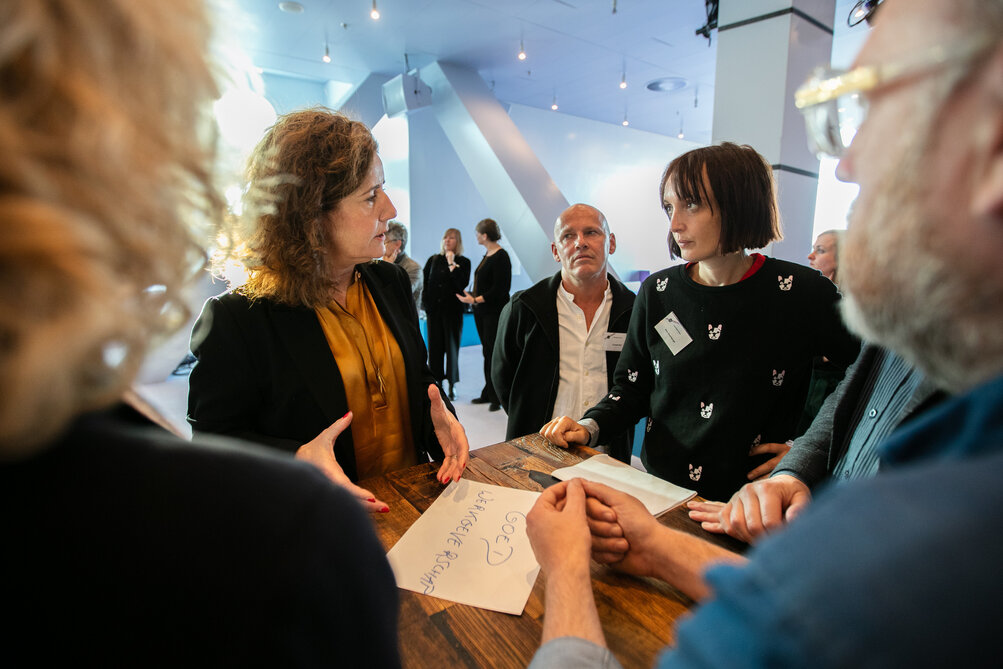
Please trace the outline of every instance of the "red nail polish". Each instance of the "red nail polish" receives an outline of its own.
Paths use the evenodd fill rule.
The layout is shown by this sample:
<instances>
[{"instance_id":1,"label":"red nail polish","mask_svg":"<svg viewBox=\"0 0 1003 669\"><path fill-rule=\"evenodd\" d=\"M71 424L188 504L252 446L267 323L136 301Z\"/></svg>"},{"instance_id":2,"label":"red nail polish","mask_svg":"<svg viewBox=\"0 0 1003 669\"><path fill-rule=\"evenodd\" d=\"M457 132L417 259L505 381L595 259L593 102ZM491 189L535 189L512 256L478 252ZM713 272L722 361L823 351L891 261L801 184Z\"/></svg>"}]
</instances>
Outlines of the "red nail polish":
<instances>
[{"instance_id":1,"label":"red nail polish","mask_svg":"<svg viewBox=\"0 0 1003 669\"><path fill-rule=\"evenodd\" d=\"M368 498L367 501L371 503L375 503L375 498Z\"/></svg>"},{"instance_id":2,"label":"red nail polish","mask_svg":"<svg viewBox=\"0 0 1003 669\"><path fill-rule=\"evenodd\" d=\"M389 509L386 505L379 510L380 513L385 513L389 512Z\"/></svg>"},{"instance_id":3,"label":"red nail polish","mask_svg":"<svg viewBox=\"0 0 1003 669\"><path fill-rule=\"evenodd\" d=\"M345 412L347 413L345 414L341 417L343 419L349 415L350 411L349 412Z\"/></svg>"}]
</instances>

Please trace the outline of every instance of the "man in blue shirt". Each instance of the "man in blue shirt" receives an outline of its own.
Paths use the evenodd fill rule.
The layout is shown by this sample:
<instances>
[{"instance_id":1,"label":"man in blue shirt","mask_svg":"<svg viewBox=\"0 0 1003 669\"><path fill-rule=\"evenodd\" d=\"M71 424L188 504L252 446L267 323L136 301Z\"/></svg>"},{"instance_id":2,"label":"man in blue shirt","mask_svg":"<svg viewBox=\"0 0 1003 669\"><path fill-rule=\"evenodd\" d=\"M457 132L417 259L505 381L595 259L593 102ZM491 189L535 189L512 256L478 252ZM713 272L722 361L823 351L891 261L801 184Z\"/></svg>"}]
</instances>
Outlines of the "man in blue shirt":
<instances>
[{"instance_id":1,"label":"man in blue shirt","mask_svg":"<svg viewBox=\"0 0 1003 669\"><path fill-rule=\"evenodd\" d=\"M884 469L877 477L829 489L784 532L761 542L743 559L697 538L662 527L633 498L600 485L575 481L548 487L529 516L528 532L547 579L543 643L533 667L617 666L605 643L591 592L589 557L631 574L661 577L703 604L677 631L677 647L661 658L661 666L859 667L864 666L998 666L997 622L1003 584L997 573L1003 561L1003 268L1003 54L1003 0L887 0L850 75L825 74L799 91L798 104L812 113L810 131L818 150L841 156L839 176L862 186L851 218L841 284L846 321L863 339L886 347L923 372L933 383L957 395L897 430L879 449Z\"/></svg>"}]
</instances>

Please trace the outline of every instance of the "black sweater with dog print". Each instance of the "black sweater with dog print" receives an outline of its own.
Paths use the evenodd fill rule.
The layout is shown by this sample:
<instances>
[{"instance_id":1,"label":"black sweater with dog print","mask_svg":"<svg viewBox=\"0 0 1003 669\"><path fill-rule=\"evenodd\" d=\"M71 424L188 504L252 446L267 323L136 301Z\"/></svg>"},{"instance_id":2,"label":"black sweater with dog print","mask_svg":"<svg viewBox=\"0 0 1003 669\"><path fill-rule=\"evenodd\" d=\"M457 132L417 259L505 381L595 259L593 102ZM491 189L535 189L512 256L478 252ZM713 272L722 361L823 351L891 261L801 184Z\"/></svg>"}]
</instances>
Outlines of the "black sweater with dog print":
<instances>
[{"instance_id":1,"label":"black sweater with dog print","mask_svg":"<svg viewBox=\"0 0 1003 669\"><path fill-rule=\"evenodd\" d=\"M734 285L707 287L692 280L682 264L648 276L639 291L610 394L583 416L599 423L601 442L629 428L648 415L641 459L650 473L694 491L706 498L725 501L747 481L747 473L772 456L749 456L749 451L755 444L792 440L804 405L814 357L823 356L844 368L856 358L860 344L845 328L838 310L839 295L834 285L816 270L768 257L758 272Z\"/></svg>"}]
</instances>

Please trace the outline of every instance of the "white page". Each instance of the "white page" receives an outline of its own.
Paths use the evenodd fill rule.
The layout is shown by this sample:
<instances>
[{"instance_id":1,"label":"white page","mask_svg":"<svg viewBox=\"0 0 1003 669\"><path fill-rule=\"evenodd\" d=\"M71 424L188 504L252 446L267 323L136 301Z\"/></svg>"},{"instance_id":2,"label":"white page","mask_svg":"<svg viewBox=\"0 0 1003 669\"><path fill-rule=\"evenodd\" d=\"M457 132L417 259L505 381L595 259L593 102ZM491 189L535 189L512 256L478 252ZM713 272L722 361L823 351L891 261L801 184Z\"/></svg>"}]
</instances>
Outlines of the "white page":
<instances>
[{"instance_id":1,"label":"white page","mask_svg":"<svg viewBox=\"0 0 1003 669\"><path fill-rule=\"evenodd\" d=\"M526 535L526 515L541 493L502 487L461 479L451 483L387 554L398 587L456 602L521 616L540 569Z\"/></svg>"},{"instance_id":2,"label":"white page","mask_svg":"<svg viewBox=\"0 0 1003 669\"><path fill-rule=\"evenodd\" d=\"M695 492L678 486L647 473L640 471L605 454L600 454L589 458L575 465L553 471L551 475L562 480L569 480L573 478L581 478L604 484L638 498L651 513L656 516L687 501L695 496Z\"/></svg>"}]
</instances>

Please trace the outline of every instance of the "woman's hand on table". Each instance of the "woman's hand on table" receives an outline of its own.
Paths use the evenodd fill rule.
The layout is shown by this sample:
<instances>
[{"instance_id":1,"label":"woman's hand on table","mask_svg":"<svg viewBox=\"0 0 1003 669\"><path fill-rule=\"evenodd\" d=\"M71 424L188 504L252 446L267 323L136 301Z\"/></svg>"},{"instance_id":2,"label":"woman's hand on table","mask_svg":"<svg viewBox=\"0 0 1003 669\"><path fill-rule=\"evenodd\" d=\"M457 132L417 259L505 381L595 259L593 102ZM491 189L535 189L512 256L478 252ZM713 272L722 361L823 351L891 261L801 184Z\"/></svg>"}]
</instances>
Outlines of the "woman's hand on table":
<instances>
[{"instance_id":1,"label":"woman's hand on table","mask_svg":"<svg viewBox=\"0 0 1003 669\"><path fill-rule=\"evenodd\" d=\"M446 407L443 401L440 389L434 384L430 384L428 388L428 394L431 404L431 416L435 434L443 450L444 460L437 475L437 479L444 484L454 480L459 480L467 464L469 455L469 446L463 427L456 418Z\"/></svg>"},{"instance_id":2,"label":"woman's hand on table","mask_svg":"<svg viewBox=\"0 0 1003 669\"><path fill-rule=\"evenodd\" d=\"M768 476L790 450L792 442L784 443L762 443L755 446L749 452L750 457L767 453L775 455L762 464L750 471L746 477L750 480L757 480Z\"/></svg>"},{"instance_id":3,"label":"woman's hand on table","mask_svg":"<svg viewBox=\"0 0 1003 669\"><path fill-rule=\"evenodd\" d=\"M807 485L794 476L780 474L766 479L746 484L725 504L718 502L688 502L690 518L699 522L705 530L715 533L723 533L748 543L753 543L764 535L777 530L795 518L811 501L811 494Z\"/></svg>"},{"instance_id":4,"label":"woman's hand on table","mask_svg":"<svg viewBox=\"0 0 1003 669\"><path fill-rule=\"evenodd\" d=\"M368 511L379 512L385 512L390 511L388 505L378 499L369 491L354 484L344 472L338 463L333 450L334 444L337 438L350 424L353 416L350 411L322 432L314 439L300 447L295 454L296 458L309 462L318 468L334 483L344 488L361 502Z\"/></svg>"},{"instance_id":5,"label":"woman's hand on table","mask_svg":"<svg viewBox=\"0 0 1003 669\"><path fill-rule=\"evenodd\" d=\"M590 440L590 435L587 429L582 426L576 421L567 416L563 416L552 420L540 429L539 433L555 445L564 448L574 445L587 445Z\"/></svg>"}]
</instances>

